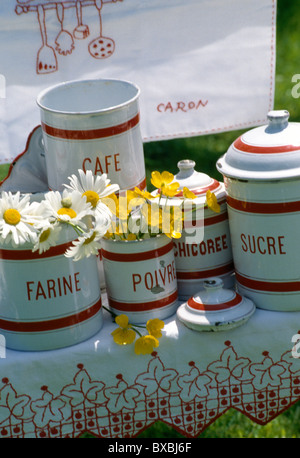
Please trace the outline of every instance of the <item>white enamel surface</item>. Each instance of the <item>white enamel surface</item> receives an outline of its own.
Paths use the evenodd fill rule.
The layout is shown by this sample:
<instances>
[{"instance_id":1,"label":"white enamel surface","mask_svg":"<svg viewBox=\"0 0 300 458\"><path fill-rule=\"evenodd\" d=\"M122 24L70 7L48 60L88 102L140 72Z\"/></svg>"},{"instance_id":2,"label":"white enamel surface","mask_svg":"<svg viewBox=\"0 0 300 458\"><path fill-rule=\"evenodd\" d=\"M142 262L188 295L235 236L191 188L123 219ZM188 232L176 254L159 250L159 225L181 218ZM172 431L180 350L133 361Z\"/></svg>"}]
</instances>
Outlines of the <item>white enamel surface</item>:
<instances>
[{"instance_id":1,"label":"white enamel surface","mask_svg":"<svg viewBox=\"0 0 300 458\"><path fill-rule=\"evenodd\" d=\"M299 284L300 260L299 236L298 232L300 213L298 206L300 199L300 141L299 123L288 123L288 113L280 111L269 112L270 125L254 129L244 134L244 144L253 145L260 148L261 154L237 152L232 145L216 166L223 175L228 201L228 212L233 258L236 272L237 288L240 293L253 300L258 308L279 311L300 311L300 289ZM286 146L287 152L271 153L263 153L264 148L271 148L279 146L279 151ZM297 151L290 151L295 147Z\"/></svg>"},{"instance_id":2,"label":"white enamel surface","mask_svg":"<svg viewBox=\"0 0 300 458\"><path fill-rule=\"evenodd\" d=\"M91 170L95 174L107 173L111 182L119 184L121 190L130 189L140 184L145 178L145 171L143 147L139 121L135 126L116 135L112 134L108 137L88 139L66 139L51 135L43 131L46 163L49 187L54 190L62 190L62 186L71 174L77 173L78 169ZM139 89L131 83L118 80L103 80L72 81L54 86L41 93L38 97L37 102L40 108L41 122L53 128L71 131L88 131L109 128L124 124L137 116L139 112Z\"/></svg>"},{"instance_id":3,"label":"white enamel surface","mask_svg":"<svg viewBox=\"0 0 300 458\"><path fill-rule=\"evenodd\" d=\"M0 300L1 306L0 319L17 323L38 322L44 323L49 320L56 320L70 317L88 309L99 301L101 296L96 257L85 258L75 263L72 259L66 258L63 254L46 258L40 258L32 260L12 260L2 259L0 265ZM5 336L7 347L12 349L34 351L54 349L72 345L87 339L102 328L102 308L98 313L86 320L73 325L69 325L60 329L56 328L48 331L29 332L25 331L18 332L5 330L0 328L0 332Z\"/></svg>"},{"instance_id":4,"label":"white enamel surface","mask_svg":"<svg viewBox=\"0 0 300 458\"><path fill-rule=\"evenodd\" d=\"M151 318L165 318L175 313L178 306L177 297L168 305L161 307L157 305L160 300L164 300L172 295L177 293L177 280L176 276L174 254L172 249L165 254L156 256L149 259L129 262L121 260L115 261L106 258L103 252L103 264L106 289L108 299L114 300L123 305L136 303L138 308L142 304L146 304L153 303L149 310L144 311L140 310L136 311L132 310L124 312L110 305L111 310L117 314L125 313L129 318L130 322L135 323L144 323ZM141 241L125 242L103 239L102 242L102 248L110 253L133 255L161 248L170 243L170 239L163 235Z\"/></svg>"},{"instance_id":5,"label":"white enamel surface","mask_svg":"<svg viewBox=\"0 0 300 458\"><path fill-rule=\"evenodd\" d=\"M206 174L201 172L196 172L195 167L196 163L192 160L184 159L180 161L177 164L179 171L174 177L174 181L179 183L181 190L183 187L187 187L191 190L197 188L206 187L212 183L212 179Z\"/></svg>"},{"instance_id":6,"label":"white enamel surface","mask_svg":"<svg viewBox=\"0 0 300 458\"><path fill-rule=\"evenodd\" d=\"M230 312L223 312L207 315L200 315L195 313L188 309L185 303L180 306L177 311L177 318L188 327L196 331L225 331L240 326L248 321L255 311L255 307L253 303L249 301L244 301L244 303L236 310Z\"/></svg>"},{"instance_id":7,"label":"white enamel surface","mask_svg":"<svg viewBox=\"0 0 300 458\"><path fill-rule=\"evenodd\" d=\"M225 199L226 195L224 183L217 182L207 175L195 170L196 165L194 161L187 159L183 159L178 162L179 173L174 177L174 182L178 182L181 190L186 186L190 190L199 192L198 198L183 202L182 196L171 198L160 198L161 205L173 206L184 206L184 222L193 221L192 226L185 227L179 239L174 239L174 251L176 267L178 274L177 282L179 298L184 301L202 288L203 280L209 276L214 275L214 269L218 269L230 264L232 260L231 241L227 217L204 226L203 221L207 222L219 215L226 213L227 207ZM206 187L214 187L213 191L220 203L221 209L219 214L205 207L206 197ZM228 288L233 287L235 282L232 269L222 274L222 278ZM190 201L196 208L191 213ZM159 197L152 201L158 203ZM194 278L196 272L199 279ZM181 273L185 278L180 278ZM195 220L198 222L195 227ZM153 195L158 194L154 191Z\"/></svg>"},{"instance_id":8,"label":"white enamel surface","mask_svg":"<svg viewBox=\"0 0 300 458\"><path fill-rule=\"evenodd\" d=\"M268 113L269 124L255 128L245 133L241 136L243 143L251 148L253 146L257 146L266 148L271 147L278 147L282 152L273 153L269 152L265 154L241 151L236 148L234 142L229 148L225 155L220 158L217 162L217 170L225 176L243 179L256 180L270 180L283 179L300 176L300 123L288 122L289 113L284 110L277 110ZM295 151L284 152L284 147L298 147Z\"/></svg>"},{"instance_id":9,"label":"white enamel surface","mask_svg":"<svg viewBox=\"0 0 300 458\"><path fill-rule=\"evenodd\" d=\"M132 83L120 80L106 79L98 80L81 80L68 82L59 84L54 87L46 89L38 95L37 103L43 110L59 114L79 115L92 114L115 111L127 106L137 100L140 94L139 88ZM114 119L121 119L120 114L115 114Z\"/></svg>"},{"instance_id":10,"label":"white enamel surface","mask_svg":"<svg viewBox=\"0 0 300 458\"><path fill-rule=\"evenodd\" d=\"M217 331L230 329L241 325L249 319L255 311L255 306L253 302L246 298L242 298L241 302L236 305L226 309L209 311L205 310L198 310L193 308L186 302L180 305L177 311L177 318L190 328L199 331ZM236 297L235 291L225 288L221 278L212 277L204 282L204 290L193 296L193 300L198 304L211 305L216 305L228 302Z\"/></svg>"}]
</instances>

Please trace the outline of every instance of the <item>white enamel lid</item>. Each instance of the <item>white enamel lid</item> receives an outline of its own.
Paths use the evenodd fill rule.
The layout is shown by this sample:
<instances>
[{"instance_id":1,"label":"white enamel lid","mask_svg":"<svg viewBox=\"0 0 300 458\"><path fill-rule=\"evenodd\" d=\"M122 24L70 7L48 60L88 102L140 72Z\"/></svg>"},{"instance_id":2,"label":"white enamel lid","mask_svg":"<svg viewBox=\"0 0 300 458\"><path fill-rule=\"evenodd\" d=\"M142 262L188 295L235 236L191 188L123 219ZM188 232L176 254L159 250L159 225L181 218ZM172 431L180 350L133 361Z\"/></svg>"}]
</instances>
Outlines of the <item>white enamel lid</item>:
<instances>
[{"instance_id":1,"label":"white enamel lid","mask_svg":"<svg viewBox=\"0 0 300 458\"><path fill-rule=\"evenodd\" d=\"M179 192L176 197L181 197L183 188L186 187L196 195L200 197L206 195L207 190L214 192L220 190L220 184L218 181L206 174L195 170L196 163L192 160L188 159L183 159L185 160L180 160L177 164L179 171L174 177L174 182L179 182Z\"/></svg>"},{"instance_id":2,"label":"white enamel lid","mask_svg":"<svg viewBox=\"0 0 300 458\"><path fill-rule=\"evenodd\" d=\"M217 331L231 329L241 325L247 321L252 316L256 309L255 304L249 299L242 296L233 290L223 288L223 280L217 277L213 277L205 280L203 284L204 289L190 298L188 301L179 306L176 313L179 320L191 329L199 331Z\"/></svg>"},{"instance_id":3,"label":"white enamel lid","mask_svg":"<svg viewBox=\"0 0 300 458\"><path fill-rule=\"evenodd\" d=\"M200 313L210 314L222 311L226 311L238 306L242 303L243 297L239 294L233 290L227 289L224 288L222 279L217 277L213 277L204 281L203 286L204 289L199 292L190 298L187 302L187 308Z\"/></svg>"},{"instance_id":4,"label":"white enamel lid","mask_svg":"<svg viewBox=\"0 0 300 458\"><path fill-rule=\"evenodd\" d=\"M289 114L288 110L273 110L268 113L268 124L252 129L238 137L231 145L226 153L217 162L216 166L218 171L225 176L234 178L254 180L271 180L289 178L300 176L300 123L288 122Z\"/></svg>"}]
</instances>

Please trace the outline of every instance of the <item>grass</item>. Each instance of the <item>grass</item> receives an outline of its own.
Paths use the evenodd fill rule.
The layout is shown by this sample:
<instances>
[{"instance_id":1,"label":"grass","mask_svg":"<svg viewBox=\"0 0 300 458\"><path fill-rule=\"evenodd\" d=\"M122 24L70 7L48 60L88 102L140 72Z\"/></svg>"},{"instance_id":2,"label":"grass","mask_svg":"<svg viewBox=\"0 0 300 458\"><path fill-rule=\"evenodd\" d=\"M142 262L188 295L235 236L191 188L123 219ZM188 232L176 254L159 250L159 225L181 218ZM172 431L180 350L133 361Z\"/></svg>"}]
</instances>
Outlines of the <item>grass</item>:
<instances>
[{"instance_id":1,"label":"grass","mask_svg":"<svg viewBox=\"0 0 300 458\"><path fill-rule=\"evenodd\" d=\"M144 145L146 171L149 183L150 170L167 170L177 174L177 163L180 159L189 158L195 160L197 170L208 174L217 179L221 179L215 167L217 159L224 154L232 142L240 135L243 131L234 131L220 134L148 143ZM300 73L299 63L300 49L300 28L298 22L300 15L300 2L293 0L278 0L277 11L277 52L274 109L287 109L290 113L290 121L300 121L300 100L292 97L292 75ZM236 410L231 409L206 429L198 438L300 438L300 403L296 403L286 411L264 426L258 425ZM139 437L162 438L178 438L183 436L162 422L158 422L142 433ZM9 165L1 165L0 170L0 180L7 175Z\"/></svg>"}]
</instances>

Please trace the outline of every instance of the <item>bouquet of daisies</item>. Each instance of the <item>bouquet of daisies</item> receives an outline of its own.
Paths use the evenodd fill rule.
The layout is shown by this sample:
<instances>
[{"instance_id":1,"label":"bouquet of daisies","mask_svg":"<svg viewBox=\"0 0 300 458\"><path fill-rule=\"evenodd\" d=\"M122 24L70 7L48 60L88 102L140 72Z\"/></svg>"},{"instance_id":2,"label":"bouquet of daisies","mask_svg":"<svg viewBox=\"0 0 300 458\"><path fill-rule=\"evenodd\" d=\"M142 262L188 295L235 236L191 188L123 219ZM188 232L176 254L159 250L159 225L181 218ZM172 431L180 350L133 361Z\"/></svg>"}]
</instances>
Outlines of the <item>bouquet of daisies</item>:
<instances>
[{"instance_id":1,"label":"bouquet of daisies","mask_svg":"<svg viewBox=\"0 0 300 458\"><path fill-rule=\"evenodd\" d=\"M69 176L69 184L65 184L62 192L56 191L50 191L44 194L41 201L32 201L29 194L22 195L20 192L14 193L3 191L0 196L0 242L2 246L8 245L14 248L31 245L33 251L39 251L40 254L58 244L63 227L71 227L74 231L74 239L71 246L65 251L65 256L72 258L76 261L93 254L97 255L101 247L100 243L101 239L106 233L111 224L112 214L108 206L104 203L104 199L118 191L120 186L111 183L106 174L95 177L91 171L84 172L80 169L77 175Z\"/></svg>"}]
</instances>

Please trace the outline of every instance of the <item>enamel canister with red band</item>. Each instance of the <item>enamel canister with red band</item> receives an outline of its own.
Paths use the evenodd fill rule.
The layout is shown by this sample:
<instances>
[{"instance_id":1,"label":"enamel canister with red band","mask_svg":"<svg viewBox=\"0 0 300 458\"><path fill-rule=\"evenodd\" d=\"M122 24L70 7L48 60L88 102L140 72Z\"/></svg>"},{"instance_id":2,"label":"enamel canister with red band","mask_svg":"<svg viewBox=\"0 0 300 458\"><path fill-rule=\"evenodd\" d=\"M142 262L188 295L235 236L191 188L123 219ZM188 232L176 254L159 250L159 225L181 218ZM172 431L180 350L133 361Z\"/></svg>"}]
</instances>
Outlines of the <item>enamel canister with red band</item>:
<instances>
[{"instance_id":1,"label":"enamel canister with red band","mask_svg":"<svg viewBox=\"0 0 300 458\"><path fill-rule=\"evenodd\" d=\"M269 123L246 132L234 141L226 153L217 163L218 170L223 174L226 188L230 230L238 290L253 300L259 308L278 311L300 311L300 248L298 231L300 219L300 123L288 122L289 114L286 110L275 110L268 113Z\"/></svg>"},{"instance_id":2,"label":"enamel canister with red band","mask_svg":"<svg viewBox=\"0 0 300 458\"><path fill-rule=\"evenodd\" d=\"M122 241L103 238L102 243L102 255L108 303L110 309L116 314L126 314L131 323L145 323L151 318L163 319L175 313L178 306L177 282L172 240L163 234L158 236L134 241Z\"/></svg>"},{"instance_id":3,"label":"enamel canister with red band","mask_svg":"<svg viewBox=\"0 0 300 458\"><path fill-rule=\"evenodd\" d=\"M25 351L42 351L65 347L79 343L91 337L101 329L103 323L100 284L97 269L97 259L94 255L76 262L63 255L71 242L73 236L66 230L58 244L41 254L32 251L32 247L29 243L21 248L13 248L6 245L0 246L1 269L0 284L1 305L0 310L0 333L5 339L6 347L16 350Z\"/></svg>"},{"instance_id":4,"label":"enamel canister with red band","mask_svg":"<svg viewBox=\"0 0 300 458\"><path fill-rule=\"evenodd\" d=\"M183 188L187 186L197 197L189 202L185 200L183 209L182 236L178 239L174 239L174 251L176 267L179 299L185 300L201 288L204 280L209 277L218 276L223 280L225 286L229 288L234 286L234 270L232 258L231 244L228 221L226 199L224 184L204 173L195 171L195 162L191 160L182 160L177 163L179 170L173 181L180 183L179 192L176 197L177 205L181 205L183 201ZM208 190L215 194L220 209L217 213L206 206L206 194ZM174 198L167 200L167 204L174 205ZM193 205L191 212L189 203Z\"/></svg>"},{"instance_id":5,"label":"enamel canister with red band","mask_svg":"<svg viewBox=\"0 0 300 458\"><path fill-rule=\"evenodd\" d=\"M40 93L37 99L40 112L45 150L45 156L49 189L61 191L63 185L71 174L77 173L79 169L92 171L94 175L106 173L111 182L119 185L121 190L133 189L135 187L142 189L146 188L143 145L140 128L139 98L140 90L137 86L129 82L115 79L97 79L93 80L71 81L53 86Z\"/></svg>"}]
</instances>

